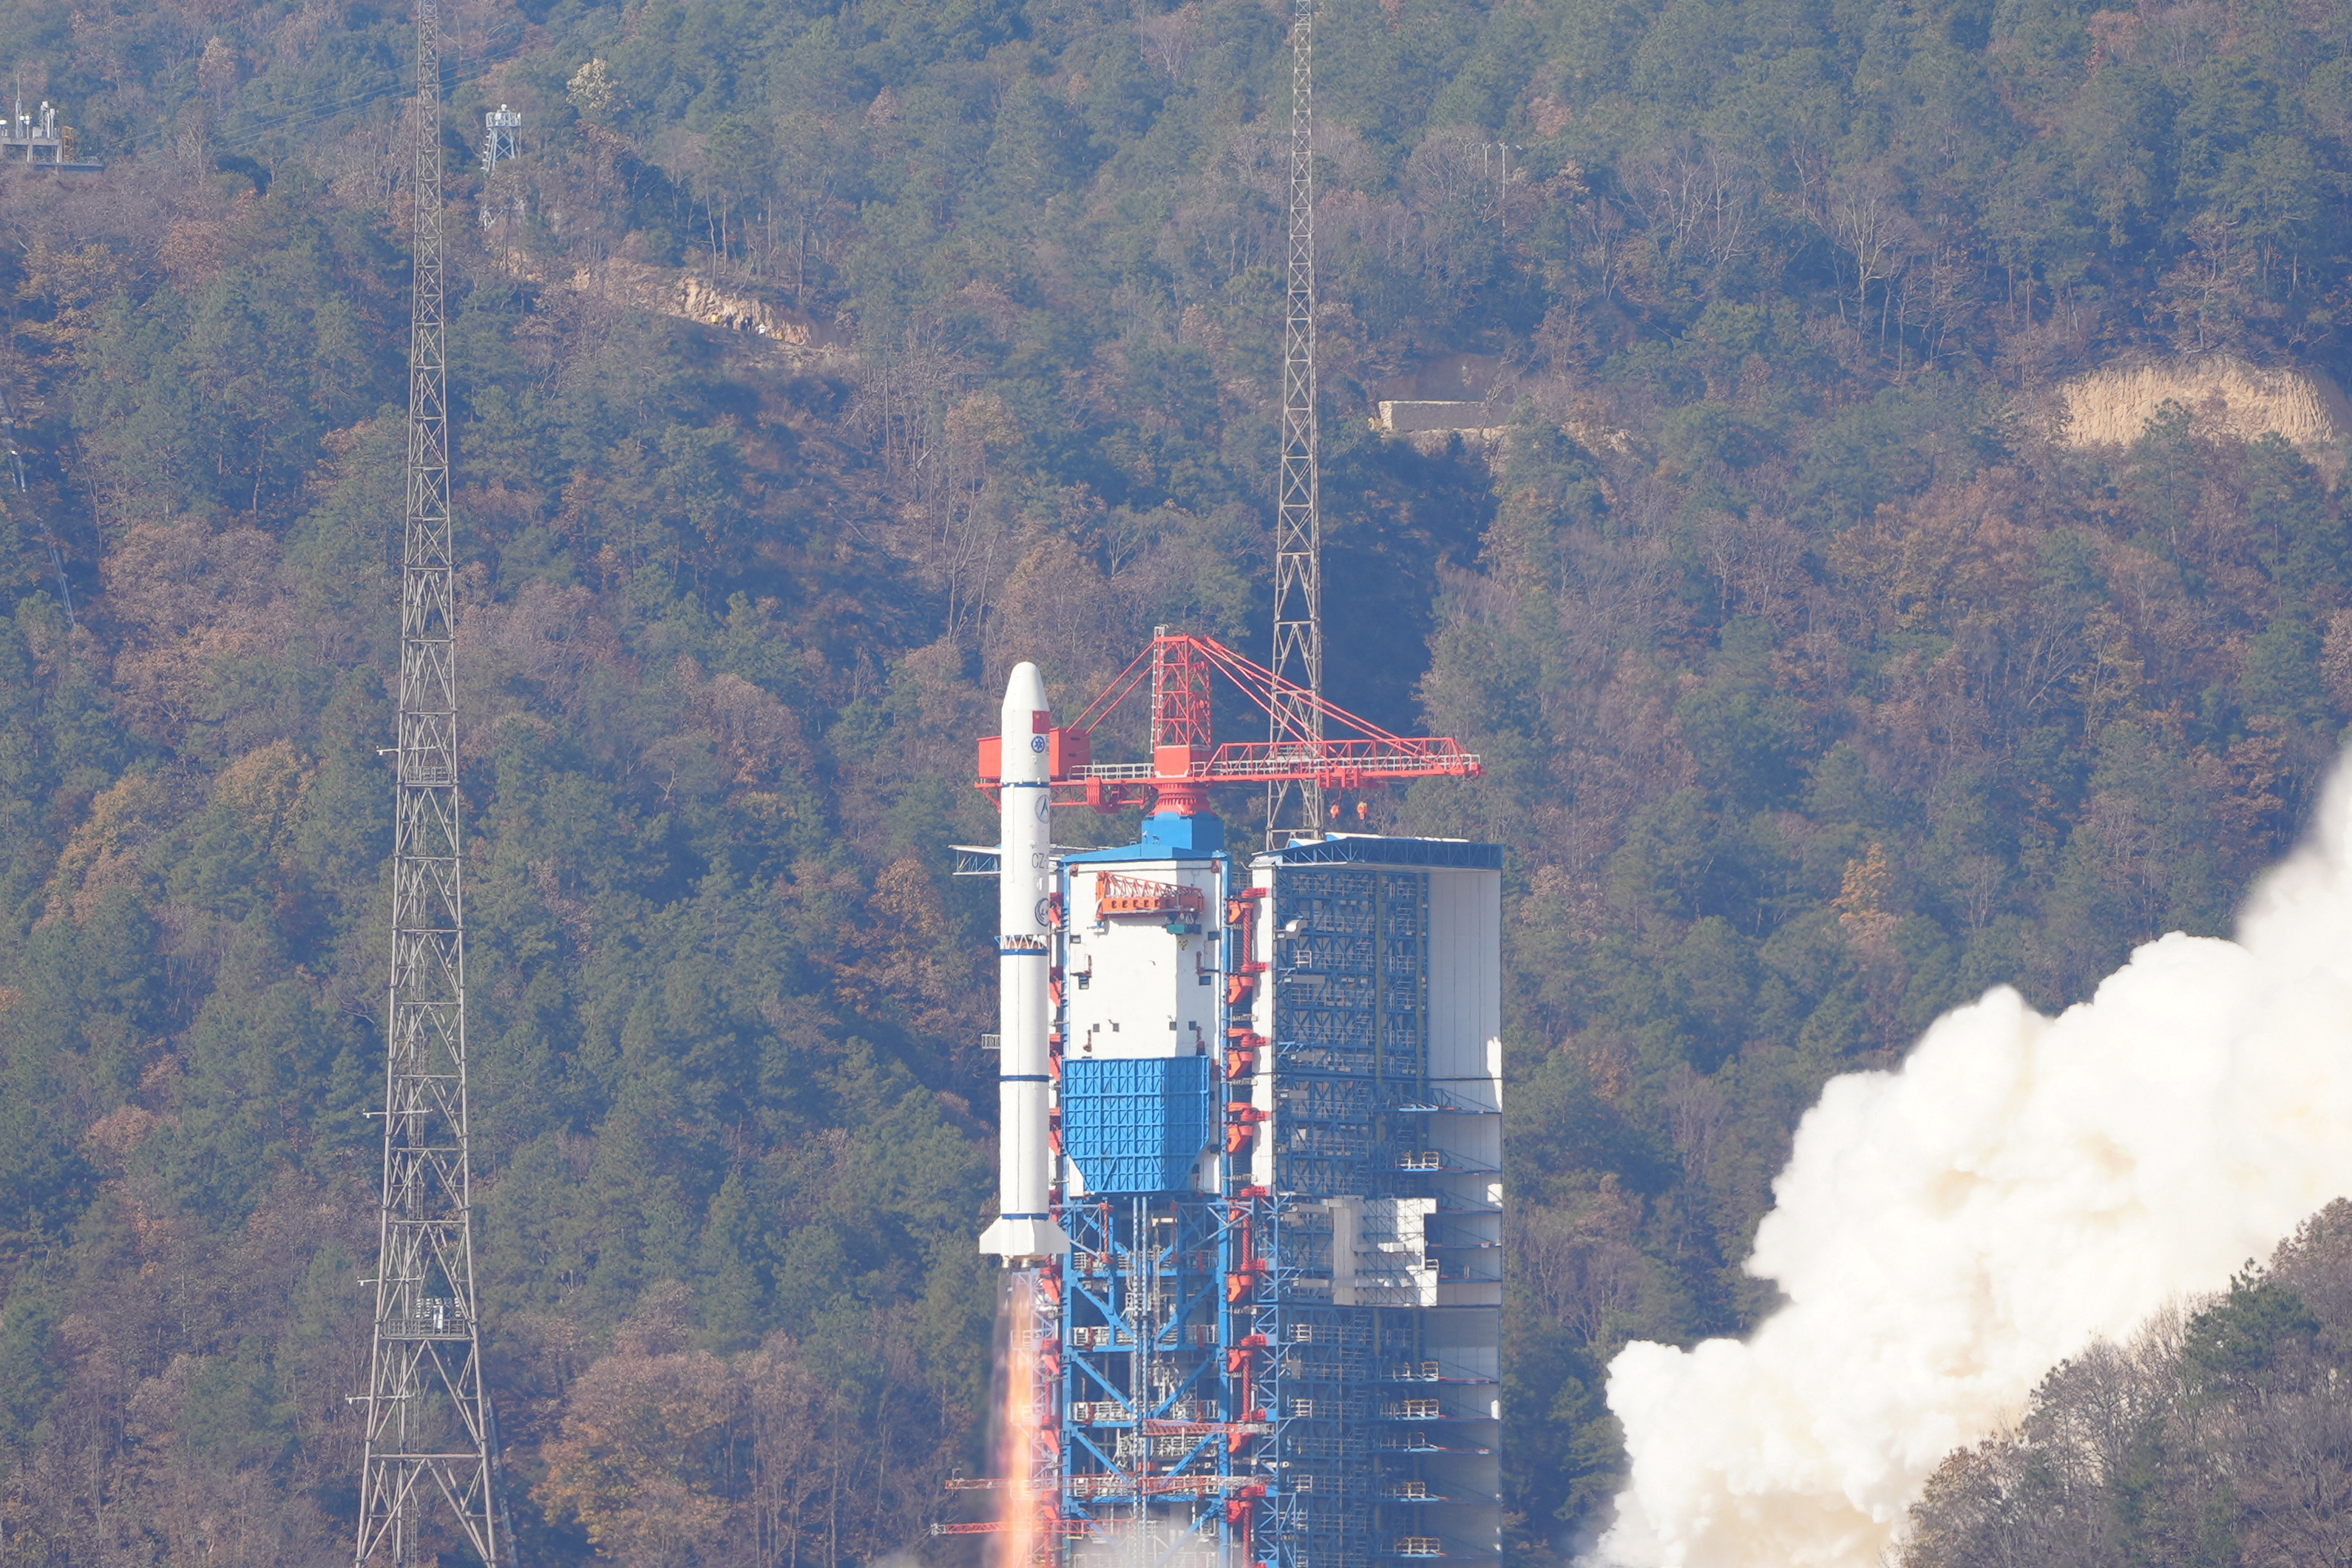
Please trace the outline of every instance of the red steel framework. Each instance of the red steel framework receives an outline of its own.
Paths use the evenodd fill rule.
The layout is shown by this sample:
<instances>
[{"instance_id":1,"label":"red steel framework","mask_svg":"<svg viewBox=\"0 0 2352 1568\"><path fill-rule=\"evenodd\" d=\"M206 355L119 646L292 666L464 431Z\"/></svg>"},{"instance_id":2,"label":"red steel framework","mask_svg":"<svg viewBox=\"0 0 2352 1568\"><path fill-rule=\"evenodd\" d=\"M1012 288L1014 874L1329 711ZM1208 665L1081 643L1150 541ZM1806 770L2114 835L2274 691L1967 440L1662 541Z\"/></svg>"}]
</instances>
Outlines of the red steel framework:
<instances>
[{"instance_id":1,"label":"red steel framework","mask_svg":"<svg viewBox=\"0 0 2352 1568\"><path fill-rule=\"evenodd\" d=\"M1071 725L1051 731L1051 776L1056 805L1086 805L1105 812L1133 807L1193 815L1206 809L1208 789L1220 784L1300 782L1339 790L1431 777L1475 778L1482 772L1479 758L1448 737L1400 737L1362 719L1209 638L1160 629L1147 650L1137 656ZM1221 674L1265 715L1310 706L1321 721L1315 741L1214 742L1211 695L1212 676ZM1149 676L1151 690L1150 762L1094 763L1091 736ZM979 787L992 789L1002 777L997 737L979 742Z\"/></svg>"},{"instance_id":2,"label":"red steel framework","mask_svg":"<svg viewBox=\"0 0 2352 1568\"><path fill-rule=\"evenodd\" d=\"M1205 913L1206 897L1200 888L1102 871L1097 874L1097 912L1103 916L1175 916L1198 922Z\"/></svg>"}]
</instances>

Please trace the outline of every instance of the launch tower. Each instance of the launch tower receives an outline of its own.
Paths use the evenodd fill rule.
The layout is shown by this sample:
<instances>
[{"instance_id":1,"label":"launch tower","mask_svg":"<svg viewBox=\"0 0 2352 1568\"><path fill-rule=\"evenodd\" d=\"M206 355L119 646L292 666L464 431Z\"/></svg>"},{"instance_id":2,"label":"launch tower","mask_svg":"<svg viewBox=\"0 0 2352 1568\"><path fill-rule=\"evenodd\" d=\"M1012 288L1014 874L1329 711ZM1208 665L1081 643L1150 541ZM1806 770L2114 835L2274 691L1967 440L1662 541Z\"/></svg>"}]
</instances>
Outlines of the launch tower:
<instances>
[{"instance_id":1,"label":"launch tower","mask_svg":"<svg viewBox=\"0 0 2352 1568\"><path fill-rule=\"evenodd\" d=\"M981 743L982 786L1003 789L1004 900L1023 928L1004 940L1009 1002L1003 1025L1004 1138L1006 1213L981 1245L1037 1272L1033 1341L1044 1422L1019 1523L1041 1563L1100 1558L1246 1568L1365 1568L1399 1559L1499 1558L1498 1370L1501 1289L1499 849L1490 844L1358 833L1296 836L1271 851L1232 847L1207 799L1214 785L1295 780L1338 791L1402 778L1475 774L1478 761L1448 740L1389 736L1208 640L1164 633L1073 727L1053 726L1034 668L1016 671L1001 735ZM1323 739L1306 758L1295 742L1215 746L1209 723L1212 676L1228 680L1262 708L1311 700ZM1139 839L1117 848L1021 854L1040 797L1070 805L1147 807ZM1152 762L1094 764L1092 727L1150 673Z\"/></svg>"}]
</instances>

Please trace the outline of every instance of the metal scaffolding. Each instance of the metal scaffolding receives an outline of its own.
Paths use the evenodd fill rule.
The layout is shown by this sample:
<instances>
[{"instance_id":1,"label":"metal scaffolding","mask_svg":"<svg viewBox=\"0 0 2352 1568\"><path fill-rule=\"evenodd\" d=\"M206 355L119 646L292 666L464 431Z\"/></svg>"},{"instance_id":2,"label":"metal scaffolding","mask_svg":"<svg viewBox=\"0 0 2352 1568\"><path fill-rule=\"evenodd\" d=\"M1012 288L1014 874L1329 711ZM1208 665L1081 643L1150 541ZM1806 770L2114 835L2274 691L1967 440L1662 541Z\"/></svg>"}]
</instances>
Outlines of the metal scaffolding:
<instances>
[{"instance_id":1,"label":"metal scaffolding","mask_svg":"<svg viewBox=\"0 0 2352 1568\"><path fill-rule=\"evenodd\" d=\"M1329 1284L1312 1289L1307 1281L1352 1278L1354 1234L1338 1235L1330 1198L1370 1203L1412 1189L1415 1180L1399 1170L1399 1149L1426 1142L1408 1128L1426 1079L1427 873L1319 865L1288 870L1275 883L1273 928L1281 935L1275 962L1276 1124L1277 1267L1260 1320L1274 1345L1269 1406L1276 1417L1273 1447L1283 1482L1273 1499L1274 1561L1291 1568L1366 1568L1381 1546L1376 1511L1374 1379L1391 1313L1332 1301Z\"/></svg>"},{"instance_id":2,"label":"metal scaffolding","mask_svg":"<svg viewBox=\"0 0 2352 1568\"><path fill-rule=\"evenodd\" d=\"M1277 975L1277 1008L1286 1026L1276 1045L1281 1118L1291 1135L1277 1147L1277 1189L1312 1197L1386 1195L1397 1189L1394 1154L1426 1141L1408 1133L1426 1080L1427 874L1420 872L1317 867L1292 870L1278 885L1275 922L1284 935Z\"/></svg>"},{"instance_id":3,"label":"metal scaffolding","mask_svg":"<svg viewBox=\"0 0 2352 1568\"><path fill-rule=\"evenodd\" d=\"M1190 1544L1218 1541L1227 1498L1248 1485L1234 1470L1233 1434L1248 1429L1247 1415L1228 1400L1220 1319L1221 1284L1232 1257L1223 1206L1210 1196L1126 1196L1066 1206L1063 1219L1072 1237L1059 1328L1068 1396L1059 1404L1061 1517L1080 1521L1140 1563L1187 1557Z\"/></svg>"},{"instance_id":4,"label":"metal scaffolding","mask_svg":"<svg viewBox=\"0 0 2352 1568\"><path fill-rule=\"evenodd\" d=\"M483 1385L471 1225L452 543L444 350L439 56L436 0L419 0L415 137L414 283L398 709L394 897L378 1260L355 1561L412 1568L428 1554L420 1541L425 1516L444 1508L485 1564L498 1563L499 1529L492 1418Z\"/></svg>"},{"instance_id":5,"label":"metal scaffolding","mask_svg":"<svg viewBox=\"0 0 2352 1568\"><path fill-rule=\"evenodd\" d=\"M1318 415L1316 361L1312 51L1313 0L1293 0L1293 92L1281 459L1276 524L1272 671L1276 677L1268 730L1273 756L1319 757L1322 749ZM1266 792L1266 845L1276 849L1293 832L1319 832L1324 814L1322 784L1313 779L1270 782Z\"/></svg>"}]
</instances>

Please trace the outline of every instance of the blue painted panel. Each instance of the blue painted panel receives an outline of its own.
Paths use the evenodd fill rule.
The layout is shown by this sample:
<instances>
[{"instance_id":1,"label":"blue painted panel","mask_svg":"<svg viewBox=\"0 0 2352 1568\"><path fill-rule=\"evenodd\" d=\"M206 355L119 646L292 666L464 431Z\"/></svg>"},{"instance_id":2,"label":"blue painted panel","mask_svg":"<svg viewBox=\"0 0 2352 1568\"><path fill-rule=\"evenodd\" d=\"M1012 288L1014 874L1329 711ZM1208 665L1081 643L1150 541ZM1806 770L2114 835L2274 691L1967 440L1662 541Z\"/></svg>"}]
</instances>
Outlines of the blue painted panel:
<instances>
[{"instance_id":1,"label":"blue painted panel","mask_svg":"<svg viewBox=\"0 0 2352 1568\"><path fill-rule=\"evenodd\" d=\"M1132 861L1194 861L1222 858L1227 842L1223 820L1205 812L1185 817L1172 812L1157 812L1143 819L1139 840L1135 843L1074 852L1062 856L1066 866Z\"/></svg>"},{"instance_id":2,"label":"blue painted panel","mask_svg":"<svg viewBox=\"0 0 2352 1568\"><path fill-rule=\"evenodd\" d=\"M1206 1056L1121 1060L1079 1059L1064 1061L1061 1092L1062 1135L1066 1150L1080 1170L1089 1193L1136 1193L1181 1191L1189 1186L1192 1165L1210 1143L1213 1129L1213 1061Z\"/></svg>"}]
</instances>

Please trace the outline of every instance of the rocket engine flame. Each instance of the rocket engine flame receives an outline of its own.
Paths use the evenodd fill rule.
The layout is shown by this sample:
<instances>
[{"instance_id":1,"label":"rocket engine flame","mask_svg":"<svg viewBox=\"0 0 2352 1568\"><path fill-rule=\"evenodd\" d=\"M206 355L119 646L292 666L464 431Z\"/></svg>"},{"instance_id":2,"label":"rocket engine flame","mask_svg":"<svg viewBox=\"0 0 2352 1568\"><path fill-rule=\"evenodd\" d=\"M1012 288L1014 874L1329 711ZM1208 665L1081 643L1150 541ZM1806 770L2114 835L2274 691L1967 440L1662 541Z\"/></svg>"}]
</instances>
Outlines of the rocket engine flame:
<instances>
[{"instance_id":1,"label":"rocket engine flame","mask_svg":"<svg viewBox=\"0 0 2352 1568\"><path fill-rule=\"evenodd\" d=\"M2231 941L2170 935L2144 946L2085 1002L2047 1019L2004 987L1937 1021L1898 1070L1838 1077L1803 1120L1748 1268L1783 1291L1787 1302L1746 1342L1709 1341L1690 1351L1635 1343L1612 1362L1608 1399L1625 1430L1633 1470L1596 1557L1629 1568L1874 1568L1941 1458L2012 1418L2046 1369L2100 1337L2117 1339L2179 1293L2212 1291L2330 1199L2352 1190L2352 774L2340 765L2305 844L2256 886Z\"/></svg>"},{"instance_id":2,"label":"rocket engine flame","mask_svg":"<svg viewBox=\"0 0 2352 1568\"><path fill-rule=\"evenodd\" d=\"M991 1537L991 1568L1036 1568L1041 1548L1051 1543L1039 1526L1042 1514L1054 1505L1053 1474L1040 1467L1041 1438L1050 1426L1045 1406L1046 1381L1041 1375L1041 1343L1045 1320L1036 1272L1031 1269L1003 1271L999 1312L1001 1347L998 1364L1005 1376L997 1432L996 1474L1010 1484L998 1490L1000 1531Z\"/></svg>"}]
</instances>

